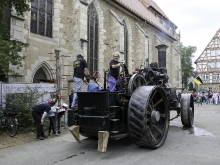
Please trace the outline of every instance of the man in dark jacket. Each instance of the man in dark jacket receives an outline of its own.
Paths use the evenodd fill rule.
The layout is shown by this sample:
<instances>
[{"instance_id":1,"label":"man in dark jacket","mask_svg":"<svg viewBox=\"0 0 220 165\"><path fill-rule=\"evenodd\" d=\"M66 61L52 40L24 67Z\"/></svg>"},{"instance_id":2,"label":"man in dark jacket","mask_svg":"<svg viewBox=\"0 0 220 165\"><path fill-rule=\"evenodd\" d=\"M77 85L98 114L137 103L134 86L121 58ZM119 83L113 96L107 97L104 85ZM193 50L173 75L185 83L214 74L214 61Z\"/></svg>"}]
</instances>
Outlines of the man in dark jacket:
<instances>
[{"instance_id":1,"label":"man in dark jacket","mask_svg":"<svg viewBox=\"0 0 220 165\"><path fill-rule=\"evenodd\" d=\"M82 55L80 54L77 55L77 60L73 62L74 73L73 76L73 81L75 82L76 92L80 92L82 91L83 79L84 81L84 76L88 76L89 74L88 67L86 61ZM76 108L78 105L78 98L76 93L74 93L73 99L72 103L71 108Z\"/></svg>"},{"instance_id":2,"label":"man in dark jacket","mask_svg":"<svg viewBox=\"0 0 220 165\"><path fill-rule=\"evenodd\" d=\"M180 103L181 96L181 92L178 93L178 99Z\"/></svg>"},{"instance_id":3,"label":"man in dark jacket","mask_svg":"<svg viewBox=\"0 0 220 165\"><path fill-rule=\"evenodd\" d=\"M45 118L51 109L51 107L55 105L56 101L57 100L52 100L48 103L40 104L33 107L32 112L32 116L34 120L36 125L37 135L37 139L43 140L44 138L48 138L47 137L44 133L43 125L44 121Z\"/></svg>"}]
</instances>

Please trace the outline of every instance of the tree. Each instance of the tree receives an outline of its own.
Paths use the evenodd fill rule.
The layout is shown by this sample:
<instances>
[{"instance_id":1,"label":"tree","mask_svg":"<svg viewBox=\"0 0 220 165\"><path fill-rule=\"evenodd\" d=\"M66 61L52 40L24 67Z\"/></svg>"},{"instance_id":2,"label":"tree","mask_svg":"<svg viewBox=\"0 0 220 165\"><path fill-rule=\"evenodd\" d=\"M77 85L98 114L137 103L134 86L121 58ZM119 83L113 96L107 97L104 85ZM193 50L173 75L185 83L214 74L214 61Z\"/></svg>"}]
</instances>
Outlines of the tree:
<instances>
[{"instance_id":1,"label":"tree","mask_svg":"<svg viewBox=\"0 0 220 165\"><path fill-rule=\"evenodd\" d=\"M21 52L24 47L28 46L28 44L22 42L11 38L10 35L10 26L7 22L6 16L11 13L10 12L11 11L13 7L14 8L19 16L23 16L24 12L25 12L29 10L29 5L26 3L31 1L33 0L1 0L0 7L0 60L1 58L0 67L0 73L1 77L0 81L5 81L1 79L9 78L7 77L12 76L19 76L19 74L15 71L10 69L10 65L15 66L16 66L18 70L22 65L22 61L25 57L20 55L19 52ZM6 14L7 10L9 13ZM2 77L3 74L3 78Z\"/></svg>"},{"instance_id":2,"label":"tree","mask_svg":"<svg viewBox=\"0 0 220 165\"><path fill-rule=\"evenodd\" d=\"M189 84L189 91L192 91L193 89L193 83L191 81Z\"/></svg>"},{"instance_id":3,"label":"tree","mask_svg":"<svg viewBox=\"0 0 220 165\"><path fill-rule=\"evenodd\" d=\"M186 47L181 44L181 60L182 76L182 84L186 87L188 84L188 79L191 77L193 68L192 65L192 61L193 53L195 53L197 49L195 46L190 46Z\"/></svg>"}]
</instances>

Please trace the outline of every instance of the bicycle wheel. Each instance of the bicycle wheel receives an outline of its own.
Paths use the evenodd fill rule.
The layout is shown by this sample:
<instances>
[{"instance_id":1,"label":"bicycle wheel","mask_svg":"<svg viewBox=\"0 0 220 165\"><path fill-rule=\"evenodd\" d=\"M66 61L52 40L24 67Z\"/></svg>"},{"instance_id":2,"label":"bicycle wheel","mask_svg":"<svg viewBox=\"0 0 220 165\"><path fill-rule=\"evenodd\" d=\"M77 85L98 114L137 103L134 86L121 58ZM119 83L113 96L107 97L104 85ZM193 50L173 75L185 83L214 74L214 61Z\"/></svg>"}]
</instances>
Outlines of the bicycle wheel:
<instances>
[{"instance_id":1,"label":"bicycle wheel","mask_svg":"<svg viewBox=\"0 0 220 165\"><path fill-rule=\"evenodd\" d=\"M6 128L8 135L12 137L16 135L17 134L18 124L17 126L17 121L15 120L18 120L12 117L8 117L7 120L6 124Z\"/></svg>"}]
</instances>

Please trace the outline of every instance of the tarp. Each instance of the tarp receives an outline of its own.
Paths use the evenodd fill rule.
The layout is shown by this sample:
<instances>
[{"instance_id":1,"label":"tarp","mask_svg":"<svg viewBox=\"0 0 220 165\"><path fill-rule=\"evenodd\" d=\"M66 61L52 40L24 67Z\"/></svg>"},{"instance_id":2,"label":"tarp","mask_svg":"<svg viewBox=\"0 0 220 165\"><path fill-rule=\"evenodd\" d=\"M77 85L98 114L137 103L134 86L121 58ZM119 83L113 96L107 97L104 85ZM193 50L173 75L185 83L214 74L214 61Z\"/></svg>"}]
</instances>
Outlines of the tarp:
<instances>
[{"instance_id":1,"label":"tarp","mask_svg":"<svg viewBox=\"0 0 220 165\"><path fill-rule=\"evenodd\" d=\"M198 92L202 92L203 93L208 92L208 90L204 89L199 89Z\"/></svg>"}]
</instances>

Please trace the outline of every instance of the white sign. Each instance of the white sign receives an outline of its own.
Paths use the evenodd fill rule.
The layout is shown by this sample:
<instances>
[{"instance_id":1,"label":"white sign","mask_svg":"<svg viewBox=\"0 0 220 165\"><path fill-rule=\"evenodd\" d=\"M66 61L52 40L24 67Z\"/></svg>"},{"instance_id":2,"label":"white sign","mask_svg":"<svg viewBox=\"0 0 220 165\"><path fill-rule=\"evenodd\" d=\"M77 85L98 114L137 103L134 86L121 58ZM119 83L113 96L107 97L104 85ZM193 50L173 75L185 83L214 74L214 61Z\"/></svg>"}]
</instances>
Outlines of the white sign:
<instances>
[{"instance_id":1,"label":"white sign","mask_svg":"<svg viewBox=\"0 0 220 165\"><path fill-rule=\"evenodd\" d=\"M13 84L9 83L9 84L2 83L1 93L0 94L2 101L3 107L4 105L6 94L11 93L25 93L25 89L26 90L29 88L35 88L37 89L39 93L45 93L41 99L40 98L39 102L47 102L48 99L51 98L51 93L52 93L56 92L56 88L55 84L44 83L40 83L24 84Z\"/></svg>"}]
</instances>

